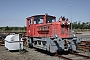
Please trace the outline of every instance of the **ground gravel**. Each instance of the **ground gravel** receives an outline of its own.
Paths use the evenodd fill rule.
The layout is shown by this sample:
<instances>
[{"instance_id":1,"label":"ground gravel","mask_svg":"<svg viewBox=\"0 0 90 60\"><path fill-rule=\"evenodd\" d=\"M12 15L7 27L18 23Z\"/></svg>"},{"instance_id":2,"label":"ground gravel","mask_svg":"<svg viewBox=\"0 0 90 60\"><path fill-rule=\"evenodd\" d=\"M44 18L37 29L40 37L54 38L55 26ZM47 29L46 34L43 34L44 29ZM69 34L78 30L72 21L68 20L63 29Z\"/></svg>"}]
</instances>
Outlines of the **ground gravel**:
<instances>
[{"instance_id":1,"label":"ground gravel","mask_svg":"<svg viewBox=\"0 0 90 60\"><path fill-rule=\"evenodd\" d=\"M25 47L23 48L27 50L25 51L24 51L21 53L17 52L19 51L15 52L16 51L11 52L7 50L6 50L4 46L0 46L0 60L64 60L54 56L51 56L49 55L41 52L34 49L31 49L27 47ZM82 40L86 41L90 41L90 32L85 32L87 33L84 33L76 35L77 36L82 38ZM88 56L90 56L90 51L88 52L84 52L80 50L79 52ZM86 35L85 36L85 34L86 34ZM68 55L67 54L67 56L68 56Z\"/></svg>"},{"instance_id":2,"label":"ground gravel","mask_svg":"<svg viewBox=\"0 0 90 60\"><path fill-rule=\"evenodd\" d=\"M4 46L0 46L0 60L63 60L57 57L48 55L37 51L34 50L36 49L31 49L27 47L24 47L25 50L26 48L27 52L24 51L20 53L18 51L14 51L10 52L11 51L6 50Z\"/></svg>"}]
</instances>

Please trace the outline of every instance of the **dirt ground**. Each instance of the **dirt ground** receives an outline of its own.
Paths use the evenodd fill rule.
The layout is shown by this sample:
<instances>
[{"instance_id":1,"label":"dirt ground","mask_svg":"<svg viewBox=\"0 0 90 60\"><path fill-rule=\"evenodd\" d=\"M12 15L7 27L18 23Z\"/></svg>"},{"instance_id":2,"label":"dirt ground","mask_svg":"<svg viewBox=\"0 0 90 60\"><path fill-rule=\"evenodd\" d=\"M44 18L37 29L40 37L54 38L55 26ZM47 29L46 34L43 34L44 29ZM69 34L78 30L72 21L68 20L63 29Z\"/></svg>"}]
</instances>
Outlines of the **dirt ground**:
<instances>
[{"instance_id":1,"label":"dirt ground","mask_svg":"<svg viewBox=\"0 0 90 60\"><path fill-rule=\"evenodd\" d=\"M19 51L11 51L11 52L7 50L6 50L4 46L0 46L0 60L63 60L63 59L53 56L48 55L48 54L38 51L35 49L31 49L27 47L24 46L24 49L28 50L26 51L24 50L23 52L19 53ZM89 52L78 51L83 55L90 56L90 52L88 53ZM68 55L67 54L67 56L68 56Z\"/></svg>"},{"instance_id":2,"label":"dirt ground","mask_svg":"<svg viewBox=\"0 0 90 60\"><path fill-rule=\"evenodd\" d=\"M16 52L14 51L14 52L11 52L5 49L5 47L4 46L0 46L0 60L29 60L29 59L31 60L31 56L30 55L28 55L28 53L26 52L27 53L21 54L19 52ZM27 55L29 56L27 57ZM33 59L33 56L32 59ZM30 56L30 57L29 57Z\"/></svg>"},{"instance_id":3,"label":"dirt ground","mask_svg":"<svg viewBox=\"0 0 90 60\"><path fill-rule=\"evenodd\" d=\"M25 49L29 50L25 52L26 51L24 51L20 53L18 51L14 51L10 52L11 51L6 50L4 46L0 46L0 60L60 60L60 58L48 55L34 50L35 49L31 49L27 47ZM61 58L61 60L62 60L62 59Z\"/></svg>"},{"instance_id":4,"label":"dirt ground","mask_svg":"<svg viewBox=\"0 0 90 60\"><path fill-rule=\"evenodd\" d=\"M28 51L23 51L21 54L17 51L13 51L11 52L7 50L6 50L4 46L0 46L0 60L63 60L57 57L51 56L41 52L39 52L33 49L27 48L29 47L25 47L23 48L27 50ZM82 38L82 40L85 40L90 41L90 32L85 32L87 33L83 32L82 33L82 34L75 35ZM90 56L90 52L88 53L85 52L83 53Z\"/></svg>"},{"instance_id":5,"label":"dirt ground","mask_svg":"<svg viewBox=\"0 0 90 60\"><path fill-rule=\"evenodd\" d=\"M77 34L75 35L79 38L82 38L81 41L90 41L90 31L86 32L78 32L83 34Z\"/></svg>"}]
</instances>

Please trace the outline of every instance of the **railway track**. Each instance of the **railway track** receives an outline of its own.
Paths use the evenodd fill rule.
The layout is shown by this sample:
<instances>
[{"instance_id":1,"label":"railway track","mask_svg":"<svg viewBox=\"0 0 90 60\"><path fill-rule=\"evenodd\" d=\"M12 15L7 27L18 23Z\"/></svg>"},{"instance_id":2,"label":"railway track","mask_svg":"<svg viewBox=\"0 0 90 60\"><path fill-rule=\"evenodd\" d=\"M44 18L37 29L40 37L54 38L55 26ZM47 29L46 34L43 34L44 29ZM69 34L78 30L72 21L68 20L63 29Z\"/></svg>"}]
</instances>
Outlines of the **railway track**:
<instances>
[{"instance_id":1,"label":"railway track","mask_svg":"<svg viewBox=\"0 0 90 60\"><path fill-rule=\"evenodd\" d=\"M67 55L62 55L56 54L55 56L63 59L64 60L90 60L90 56L87 56L76 53L72 53Z\"/></svg>"},{"instance_id":2,"label":"railway track","mask_svg":"<svg viewBox=\"0 0 90 60\"><path fill-rule=\"evenodd\" d=\"M71 53L67 55L60 55L58 54L54 55L65 60L90 60L90 56L86 56L81 54L75 53ZM78 44L79 49L87 50L90 51L90 42L88 41L81 41L79 45Z\"/></svg>"},{"instance_id":3,"label":"railway track","mask_svg":"<svg viewBox=\"0 0 90 60\"><path fill-rule=\"evenodd\" d=\"M80 53L70 53L66 55L62 54L57 54L59 53L55 54L54 56L59 58L63 60L90 60L90 56L83 55ZM29 51L29 48L24 46L27 51ZM34 49L34 51L38 49L32 48L33 51ZM38 51L38 52L42 52L40 51L42 50ZM46 54L48 55L47 52Z\"/></svg>"},{"instance_id":4,"label":"railway track","mask_svg":"<svg viewBox=\"0 0 90 60\"><path fill-rule=\"evenodd\" d=\"M81 41L78 46L79 48L89 50L90 52L90 42L86 41Z\"/></svg>"}]
</instances>

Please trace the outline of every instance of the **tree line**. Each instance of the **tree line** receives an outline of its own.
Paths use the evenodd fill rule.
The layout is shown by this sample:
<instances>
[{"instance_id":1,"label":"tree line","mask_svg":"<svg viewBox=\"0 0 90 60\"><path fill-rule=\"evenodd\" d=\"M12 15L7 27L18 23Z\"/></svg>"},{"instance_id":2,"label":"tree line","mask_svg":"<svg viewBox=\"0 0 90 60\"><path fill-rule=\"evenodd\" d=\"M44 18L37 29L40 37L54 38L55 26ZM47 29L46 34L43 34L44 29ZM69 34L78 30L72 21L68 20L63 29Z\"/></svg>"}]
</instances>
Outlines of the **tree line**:
<instances>
[{"instance_id":1,"label":"tree line","mask_svg":"<svg viewBox=\"0 0 90 60\"><path fill-rule=\"evenodd\" d=\"M75 29L90 29L90 22L82 22L78 21L80 22L73 22L72 24L72 28Z\"/></svg>"},{"instance_id":2,"label":"tree line","mask_svg":"<svg viewBox=\"0 0 90 60\"><path fill-rule=\"evenodd\" d=\"M80 22L72 22L72 29L81 30L89 30L90 32L90 22L82 22L78 21ZM11 27L8 26L4 27L0 27L0 32L18 32L16 31L21 32L25 32L26 31L26 27L25 26L23 27Z\"/></svg>"},{"instance_id":3,"label":"tree line","mask_svg":"<svg viewBox=\"0 0 90 60\"><path fill-rule=\"evenodd\" d=\"M26 28L25 26L23 27L12 27L7 26L3 27L0 27L0 32L25 32Z\"/></svg>"}]
</instances>

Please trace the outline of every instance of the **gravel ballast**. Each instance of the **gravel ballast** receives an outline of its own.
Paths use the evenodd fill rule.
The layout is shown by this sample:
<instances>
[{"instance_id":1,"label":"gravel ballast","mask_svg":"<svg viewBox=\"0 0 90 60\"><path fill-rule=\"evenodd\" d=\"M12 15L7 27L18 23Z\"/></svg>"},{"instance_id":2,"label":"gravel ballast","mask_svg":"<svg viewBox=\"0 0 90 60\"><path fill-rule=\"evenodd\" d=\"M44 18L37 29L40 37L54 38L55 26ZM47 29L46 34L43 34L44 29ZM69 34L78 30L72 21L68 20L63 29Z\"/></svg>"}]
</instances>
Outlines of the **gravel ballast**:
<instances>
[{"instance_id":1,"label":"gravel ballast","mask_svg":"<svg viewBox=\"0 0 90 60\"><path fill-rule=\"evenodd\" d=\"M37 51L34 50L36 49L31 49L27 47L25 47L23 48L27 50L27 52L23 52L19 53L17 50L17 52L13 51L11 52L7 50L6 50L4 46L0 46L0 60L60 60L60 58L53 56L48 55ZM62 59L61 58L61 60L62 60Z\"/></svg>"}]
</instances>

